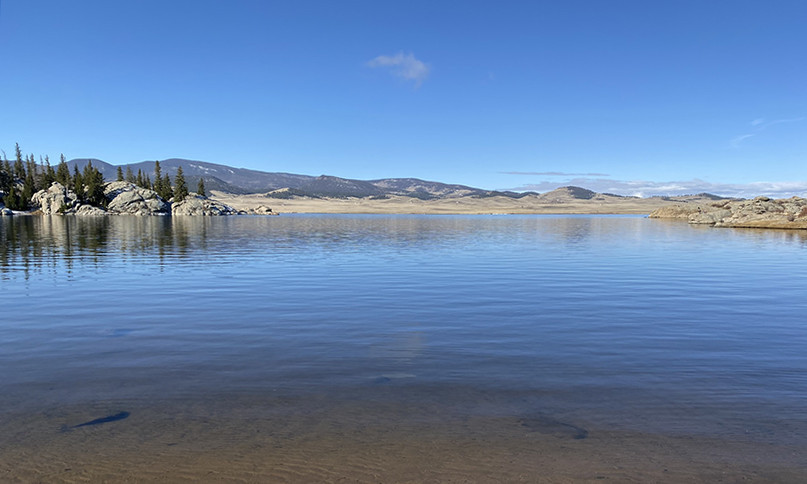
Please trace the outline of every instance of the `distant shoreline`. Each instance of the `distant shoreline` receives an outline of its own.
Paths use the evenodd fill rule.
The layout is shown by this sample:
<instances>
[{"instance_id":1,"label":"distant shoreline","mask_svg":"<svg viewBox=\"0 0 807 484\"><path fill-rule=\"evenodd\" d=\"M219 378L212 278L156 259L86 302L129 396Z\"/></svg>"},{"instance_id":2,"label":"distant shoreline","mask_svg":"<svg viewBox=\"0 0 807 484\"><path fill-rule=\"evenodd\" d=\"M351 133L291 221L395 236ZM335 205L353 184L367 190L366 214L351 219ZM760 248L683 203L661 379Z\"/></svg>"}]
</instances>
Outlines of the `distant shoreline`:
<instances>
[{"instance_id":1,"label":"distant shoreline","mask_svg":"<svg viewBox=\"0 0 807 484\"><path fill-rule=\"evenodd\" d=\"M695 206L708 203L713 200L696 197L680 197L675 199L618 197L599 195L591 199L580 199L561 193L554 199L530 195L516 199L504 196L439 198L428 200L402 196L352 198L320 198L306 197L274 198L261 194L238 195L213 191L210 198L239 210L250 210L260 206L270 206L275 213L367 214L455 214L459 215L514 214L576 214L647 215L659 208L684 204Z\"/></svg>"}]
</instances>

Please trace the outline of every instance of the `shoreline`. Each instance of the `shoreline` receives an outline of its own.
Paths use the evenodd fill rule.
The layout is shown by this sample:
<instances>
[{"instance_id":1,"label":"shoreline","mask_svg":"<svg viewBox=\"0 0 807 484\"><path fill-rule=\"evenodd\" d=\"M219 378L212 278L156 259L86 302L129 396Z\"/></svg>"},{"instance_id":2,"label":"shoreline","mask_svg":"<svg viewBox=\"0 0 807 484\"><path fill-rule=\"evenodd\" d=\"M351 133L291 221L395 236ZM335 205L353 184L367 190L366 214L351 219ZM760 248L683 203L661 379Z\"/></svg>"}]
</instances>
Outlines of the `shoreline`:
<instances>
[{"instance_id":1,"label":"shoreline","mask_svg":"<svg viewBox=\"0 0 807 484\"><path fill-rule=\"evenodd\" d=\"M361 198L320 198L298 197L281 199L268 197L262 194L236 195L213 191L210 198L239 210L247 211L260 206L268 206L276 213L367 214L397 214L426 215L437 214L482 215L564 214L587 215L605 214L612 215L648 215L657 208L682 203L691 203L687 201L669 201L661 199L642 199L615 197L606 197L601 200L585 200L568 197L556 200L548 200L535 196L527 196L520 198L512 198L499 196L482 198L466 197L425 200L401 196L391 196L383 199Z\"/></svg>"},{"instance_id":2,"label":"shoreline","mask_svg":"<svg viewBox=\"0 0 807 484\"><path fill-rule=\"evenodd\" d=\"M725 481L802 482L807 470L800 457L807 449L800 443L762 443L747 439L702 435L651 433L625 429L589 427L587 438L578 439L558 428L533 428L514 415L428 415L393 407L344 402L323 407L275 408L270 401L236 401L161 402L158 406L136 401L130 417L118 422L60 432L63 422L80 421L97 415L100 409L60 408L22 416L2 416L6 437L0 439L0 473L4 480L62 482L136 479L144 481L179 482L211 479L283 482L489 482L584 481L607 480L651 482L706 482Z\"/></svg>"}]
</instances>

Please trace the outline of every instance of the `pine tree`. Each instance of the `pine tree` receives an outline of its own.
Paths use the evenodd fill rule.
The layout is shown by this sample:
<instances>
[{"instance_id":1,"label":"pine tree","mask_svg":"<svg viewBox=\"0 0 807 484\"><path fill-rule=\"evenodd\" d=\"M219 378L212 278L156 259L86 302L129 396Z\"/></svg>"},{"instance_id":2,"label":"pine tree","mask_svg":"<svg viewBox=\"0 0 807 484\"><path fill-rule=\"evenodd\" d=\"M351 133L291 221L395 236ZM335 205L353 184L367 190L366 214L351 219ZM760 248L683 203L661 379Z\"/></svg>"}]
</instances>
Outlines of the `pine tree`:
<instances>
[{"instance_id":1,"label":"pine tree","mask_svg":"<svg viewBox=\"0 0 807 484\"><path fill-rule=\"evenodd\" d=\"M130 183L135 183L135 178L131 169L128 165L126 171L125 180Z\"/></svg>"},{"instance_id":2,"label":"pine tree","mask_svg":"<svg viewBox=\"0 0 807 484\"><path fill-rule=\"evenodd\" d=\"M64 154L61 154L61 160L57 168L56 173L56 181L65 187L71 187L71 178L69 168L65 160Z\"/></svg>"},{"instance_id":3,"label":"pine tree","mask_svg":"<svg viewBox=\"0 0 807 484\"><path fill-rule=\"evenodd\" d=\"M85 200L85 187L83 179L81 173L79 173L78 166L74 164L74 172L72 185L77 197L80 203Z\"/></svg>"},{"instance_id":4,"label":"pine tree","mask_svg":"<svg viewBox=\"0 0 807 484\"><path fill-rule=\"evenodd\" d=\"M91 162L88 162L84 169L82 179L86 187L85 199L89 204L97 206L106 206L106 200L104 194L104 181L103 176L100 171L93 167Z\"/></svg>"},{"instance_id":5,"label":"pine tree","mask_svg":"<svg viewBox=\"0 0 807 484\"><path fill-rule=\"evenodd\" d=\"M156 191L158 195L162 197L163 189L163 182L161 172L161 167L159 161L155 161L155 171L154 169L155 176L153 186L154 191Z\"/></svg>"},{"instance_id":6,"label":"pine tree","mask_svg":"<svg viewBox=\"0 0 807 484\"><path fill-rule=\"evenodd\" d=\"M143 187L147 189L152 190L154 189L154 187L148 175L146 175L144 179L144 182Z\"/></svg>"},{"instance_id":7,"label":"pine tree","mask_svg":"<svg viewBox=\"0 0 807 484\"><path fill-rule=\"evenodd\" d=\"M174 195L175 201L180 202L184 200L189 194L185 179L184 178L183 171L181 166L178 166L177 173L175 179Z\"/></svg>"},{"instance_id":8,"label":"pine tree","mask_svg":"<svg viewBox=\"0 0 807 484\"><path fill-rule=\"evenodd\" d=\"M199 182L197 188L197 193L199 196L206 197L205 187L203 178L200 177Z\"/></svg>"},{"instance_id":9,"label":"pine tree","mask_svg":"<svg viewBox=\"0 0 807 484\"><path fill-rule=\"evenodd\" d=\"M44 170L43 177L43 184L45 189L49 188L54 181L56 181L56 175L55 171L51 165L50 166L49 158L46 154L45 158L46 166Z\"/></svg>"},{"instance_id":10,"label":"pine tree","mask_svg":"<svg viewBox=\"0 0 807 484\"><path fill-rule=\"evenodd\" d=\"M145 188L145 181L143 177L142 170L138 169L138 173L136 179L136 185L140 186Z\"/></svg>"},{"instance_id":11,"label":"pine tree","mask_svg":"<svg viewBox=\"0 0 807 484\"><path fill-rule=\"evenodd\" d=\"M12 177L7 162L3 163L0 163L0 190L4 192L8 194L11 183Z\"/></svg>"},{"instance_id":12,"label":"pine tree","mask_svg":"<svg viewBox=\"0 0 807 484\"><path fill-rule=\"evenodd\" d=\"M160 197L167 201L173 197L174 193L171 184L170 176L166 174L163 179L162 188L162 194L160 194Z\"/></svg>"},{"instance_id":13,"label":"pine tree","mask_svg":"<svg viewBox=\"0 0 807 484\"><path fill-rule=\"evenodd\" d=\"M124 181L124 178L122 168L123 167L119 166L117 168L117 181Z\"/></svg>"},{"instance_id":14,"label":"pine tree","mask_svg":"<svg viewBox=\"0 0 807 484\"><path fill-rule=\"evenodd\" d=\"M22 157L21 150L17 142L15 145L15 160L13 174L16 178L20 179L24 179L26 175Z\"/></svg>"},{"instance_id":15,"label":"pine tree","mask_svg":"<svg viewBox=\"0 0 807 484\"><path fill-rule=\"evenodd\" d=\"M17 190L16 184L12 184L9 190L9 192L5 195L3 200L6 207L13 210L23 210L28 207L26 207L21 204L21 198L18 193L18 188Z\"/></svg>"},{"instance_id":16,"label":"pine tree","mask_svg":"<svg viewBox=\"0 0 807 484\"><path fill-rule=\"evenodd\" d=\"M32 154L26 163L27 167L23 183L23 186L20 203L23 209L27 209L34 194L37 190L36 181L36 165Z\"/></svg>"}]
</instances>

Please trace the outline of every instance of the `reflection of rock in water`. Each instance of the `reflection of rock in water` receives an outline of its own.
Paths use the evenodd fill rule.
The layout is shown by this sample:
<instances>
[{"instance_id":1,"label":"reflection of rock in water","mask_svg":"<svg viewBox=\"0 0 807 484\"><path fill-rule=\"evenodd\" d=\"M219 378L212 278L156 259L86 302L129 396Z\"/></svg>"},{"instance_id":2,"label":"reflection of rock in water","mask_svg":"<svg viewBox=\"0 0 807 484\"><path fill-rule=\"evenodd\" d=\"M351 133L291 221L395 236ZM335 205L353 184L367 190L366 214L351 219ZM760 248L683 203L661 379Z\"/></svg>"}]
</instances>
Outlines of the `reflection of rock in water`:
<instances>
[{"instance_id":1,"label":"reflection of rock in water","mask_svg":"<svg viewBox=\"0 0 807 484\"><path fill-rule=\"evenodd\" d=\"M542 415L536 415L519 419L520 424L531 431L554 436L560 438L584 439L588 437L588 431L585 429L572 424L562 422L550 417Z\"/></svg>"}]
</instances>

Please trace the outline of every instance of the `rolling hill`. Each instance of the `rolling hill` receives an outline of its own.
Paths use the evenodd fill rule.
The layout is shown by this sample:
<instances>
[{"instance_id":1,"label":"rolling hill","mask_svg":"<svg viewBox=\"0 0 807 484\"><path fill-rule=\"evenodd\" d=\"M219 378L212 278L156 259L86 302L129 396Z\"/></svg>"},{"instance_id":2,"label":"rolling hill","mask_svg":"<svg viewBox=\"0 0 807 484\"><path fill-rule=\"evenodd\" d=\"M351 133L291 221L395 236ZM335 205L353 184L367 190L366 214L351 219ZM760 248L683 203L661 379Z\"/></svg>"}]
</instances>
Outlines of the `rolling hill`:
<instances>
[{"instance_id":1,"label":"rolling hill","mask_svg":"<svg viewBox=\"0 0 807 484\"><path fill-rule=\"evenodd\" d=\"M399 178L368 180L356 180L324 175L314 176L275 172L265 172L200 161L173 158L160 161L162 173L174 178L178 167L182 167L184 176L189 187L195 187L199 179L203 178L207 189L236 194L266 193L271 197L286 198L292 194L298 196L327 197L341 198L346 197L381 197L393 195L400 195L423 199L444 198L468 196L486 197L496 195L501 195L518 198L525 194L512 192L497 192L460 185L421 180L416 178ZM145 161L131 164L115 165L96 159L81 158L68 161L71 172L76 165L80 170L89 162L102 173L107 180L115 180L118 166L123 170L130 169L136 175L139 170L153 178L155 161Z\"/></svg>"}]
</instances>

